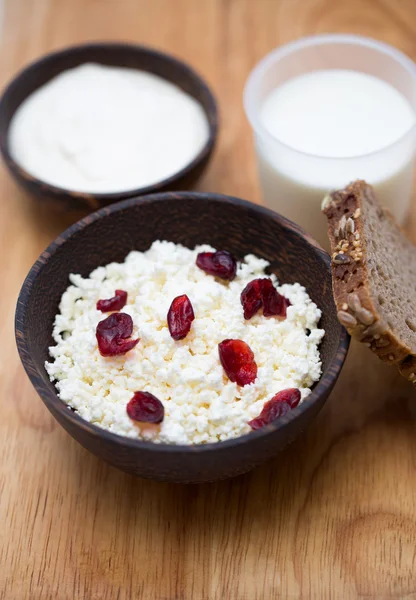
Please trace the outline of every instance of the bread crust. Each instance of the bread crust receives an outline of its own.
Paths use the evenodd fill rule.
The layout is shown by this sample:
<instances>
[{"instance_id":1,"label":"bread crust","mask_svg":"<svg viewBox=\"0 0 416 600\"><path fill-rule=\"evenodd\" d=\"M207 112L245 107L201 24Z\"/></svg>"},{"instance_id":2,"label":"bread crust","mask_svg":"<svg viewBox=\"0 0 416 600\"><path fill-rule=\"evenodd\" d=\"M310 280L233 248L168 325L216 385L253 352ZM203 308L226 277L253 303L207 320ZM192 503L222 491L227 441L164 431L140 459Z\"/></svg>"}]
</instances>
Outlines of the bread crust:
<instances>
[{"instance_id":1,"label":"bread crust","mask_svg":"<svg viewBox=\"0 0 416 600\"><path fill-rule=\"evenodd\" d=\"M345 326L351 336L366 345L382 360L392 365L396 365L403 376L416 385L416 357L409 346L397 336L379 312L376 301L372 298L367 265L367 249L362 216L364 203L370 203L380 215L389 219L393 225L402 231L388 210L379 205L371 186L360 180L349 185L343 190L334 192L324 199L322 209L328 220L328 232L331 244L333 293L337 308L339 321Z\"/></svg>"}]
</instances>

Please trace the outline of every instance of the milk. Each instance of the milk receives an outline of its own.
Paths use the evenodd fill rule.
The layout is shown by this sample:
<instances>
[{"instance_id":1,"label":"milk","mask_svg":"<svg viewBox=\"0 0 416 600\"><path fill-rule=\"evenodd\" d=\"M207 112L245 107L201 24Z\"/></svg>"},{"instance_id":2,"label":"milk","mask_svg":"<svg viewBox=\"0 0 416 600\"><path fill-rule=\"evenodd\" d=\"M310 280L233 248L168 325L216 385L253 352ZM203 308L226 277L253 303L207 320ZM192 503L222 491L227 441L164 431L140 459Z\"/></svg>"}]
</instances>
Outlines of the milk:
<instances>
[{"instance_id":1,"label":"milk","mask_svg":"<svg viewBox=\"0 0 416 600\"><path fill-rule=\"evenodd\" d=\"M320 210L322 199L331 190L343 187L354 179L364 179L373 185L382 204L388 207L400 222L404 221L412 192L412 167L415 137L408 133L415 123L415 114L408 100L389 84L371 75L349 70L317 70L291 79L273 90L266 96L260 108L259 118L266 135L256 135L256 146L260 176L266 205L295 221L308 231L324 246L328 247L325 219Z\"/></svg>"}]
</instances>

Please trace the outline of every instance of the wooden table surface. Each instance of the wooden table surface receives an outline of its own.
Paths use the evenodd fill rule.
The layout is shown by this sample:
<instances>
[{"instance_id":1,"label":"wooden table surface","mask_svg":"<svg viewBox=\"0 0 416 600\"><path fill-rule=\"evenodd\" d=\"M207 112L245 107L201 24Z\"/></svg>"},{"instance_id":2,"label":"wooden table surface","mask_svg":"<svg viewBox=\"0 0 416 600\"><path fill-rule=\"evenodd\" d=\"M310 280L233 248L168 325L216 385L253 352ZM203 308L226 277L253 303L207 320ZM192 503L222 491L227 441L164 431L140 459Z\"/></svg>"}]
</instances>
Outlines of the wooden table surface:
<instances>
[{"instance_id":1,"label":"wooden table surface","mask_svg":"<svg viewBox=\"0 0 416 600\"><path fill-rule=\"evenodd\" d=\"M2 167L0 171L0 266L3 283L0 294L0 599L5 600L126 600L210 600L396 598L416 598L416 392L393 371L380 363L366 350L353 344L343 372L329 402L309 430L280 456L249 474L222 483L193 486L168 485L134 478L102 463L74 442L55 422L33 390L18 359L12 330L15 302L22 280L39 253L69 223L47 214L20 192ZM221 131L217 151L199 188L260 201L250 130L241 107L244 81L254 64L273 47L304 35L325 32L353 32L385 40L416 59L416 0L5 0L0 41L0 77L3 85L24 64L52 49L87 40L122 39L151 45L170 51L194 65L208 81L218 97L222 116Z\"/></svg>"}]
</instances>

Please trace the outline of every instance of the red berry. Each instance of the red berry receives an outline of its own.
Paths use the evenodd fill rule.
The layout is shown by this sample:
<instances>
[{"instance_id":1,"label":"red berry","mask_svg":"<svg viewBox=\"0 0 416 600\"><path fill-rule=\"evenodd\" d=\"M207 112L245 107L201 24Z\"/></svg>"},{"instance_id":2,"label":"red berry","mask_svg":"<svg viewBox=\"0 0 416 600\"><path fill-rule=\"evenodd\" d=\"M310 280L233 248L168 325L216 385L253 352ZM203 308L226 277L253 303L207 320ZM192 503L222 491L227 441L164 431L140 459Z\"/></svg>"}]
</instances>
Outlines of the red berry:
<instances>
[{"instance_id":1,"label":"red berry","mask_svg":"<svg viewBox=\"0 0 416 600\"><path fill-rule=\"evenodd\" d=\"M283 295L283 301L284 299L281 315L284 318L286 318L287 314L287 307L291 306L291 302L285 297Z\"/></svg>"},{"instance_id":2,"label":"red berry","mask_svg":"<svg viewBox=\"0 0 416 600\"><path fill-rule=\"evenodd\" d=\"M219 355L221 363L229 379L241 386L253 383L256 379L257 375L257 365L254 359L254 354L249 346L243 340L227 339L219 343Z\"/></svg>"},{"instance_id":3,"label":"red berry","mask_svg":"<svg viewBox=\"0 0 416 600\"><path fill-rule=\"evenodd\" d=\"M266 317L274 316L278 315L281 316L283 311L284 299L278 292L274 286L271 280L266 278L261 280L261 292L263 308L263 315Z\"/></svg>"},{"instance_id":4,"label":"red berry","mask_svg":"<svg viewBox=\"0 0 416 600\"><path fill-rule=\"evenodd\" d=\"M244 312L244 318L248 320L257 313L260 308L263 307L263 313L265 317L275 316L286 317L286 307L290 305L290 302L276 290L270 278L259 278L248 283L242 292L240 297Z\"/></svg>"},{"instance_id":5,"label":"red berry","mask_svg":"<svg viewBox=\"0 0 416 600\"><path fill-rule=\"evenodd\" d=\"M98 323L96 330L96 336L99 350L102 356L108 357L109 356L123 355L136 346L140 339L134 340L128 339L132 335L133 329L133 322L130 315L123 313L114 313Z\"/></svg>"},{"instance_id":6,"label":"red berry","mask_svg":"<svg viewBox=\"0 0 416 600\"><path fill-rule=\"evenodd\" d=\"M187 295L182 295L177 297L173 300L168 312L167 318L169 330L172 338L178 341L186 337L190 330L192 322L195 318L192 305Z\"/></svg>"},{"instance_id":7,"label":"red berry","mask_svg":"<svg viewBox=\"0 0 416 600\"><path fill-rule=\"evenodd\" d=\"M298 405L300 401L301 395L299 390L295 388L290 388L278 392L272 399L265 403L260 415L248 423L253 430L259 429L286 414Z\"/></svg>"},{"instance_id":8,"label":"red berry","mask_svg":"<svg viewBox=\"0 0 416 600\"><path fill-rule=\"evenodd\" d=\"M204 252L197 255L196 263L199 268L209 274L225 280L231 281L236 277L237 262L233 255L227 251L220 251L213 252Z\"/></svg>"},{"instance_id":9,"label":"red berry","mask_svg":"<svg viewBox=\"0 0 416 600\"><path fill-rule=\"evenodd\" d=\"M127 292L122 290L116 290L114 297L108 299L98 300L96 306L97 310L104 312L118 311L122 309L126 305L127 301Z\"/></svg>"},{"instance_id":10,"label":"red berry","mask_svg":"<svg viewBox=\"0 0 416 600\"><path fill-rule=\"evenodd\" d=\"M139 391L134 393L134 395L127 405L127 414L131 419L136 421L157 424L163 421L164 415L164 407L160 400L150 393L148 392Z\"/></svg>"},{"instance_id":11,"label":"red berry","mask_svg":"<svg viewBox=\"0 0 416 600\"><path fill-rule=\"evenodd\" d=\"M261 279L255 279L247 284L242 292L240 297L244 312L244 318L247 320L251 319L258 311L262 307L261 286Z\"/></svg>"}]
</instances>

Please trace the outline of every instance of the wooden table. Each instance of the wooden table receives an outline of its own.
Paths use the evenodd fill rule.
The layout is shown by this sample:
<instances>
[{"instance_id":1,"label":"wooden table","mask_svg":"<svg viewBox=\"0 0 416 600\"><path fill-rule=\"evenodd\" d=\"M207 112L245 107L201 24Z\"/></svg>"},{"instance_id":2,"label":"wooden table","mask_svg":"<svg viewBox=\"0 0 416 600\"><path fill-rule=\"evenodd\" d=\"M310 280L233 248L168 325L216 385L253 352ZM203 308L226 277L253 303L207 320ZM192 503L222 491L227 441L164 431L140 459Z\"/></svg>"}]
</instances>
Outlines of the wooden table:
<instances>
[{"instance_id":1,"label":"wooden table","mask_svg":"<svg viewBox=\"0 0 416 600\"><path fill-rule=\"evenodd\" d=\"M16 353L12 326L16 297L25 274L42 249L69 223L45 213L17 189L2 166L0 174L0 266L3 283L0 294L0 598L4 600L126 600L210 600L396 598L416 598L416 397L410 385L354 343L334 394L312 427L282 455L247 475L222 483L191 486L161 484L130 477L102 463L74 442L53 420L26 378ZM242 107L242 89L248 73L260 57L276 46L304 35L331 31L359 33L386 40L416 59L416 0L407 0L91 0L6 0L0 41L1 79L3 84L24 64L48 51L85 40L122 39L156 46L174 53L196 66L217 93L222 115L221 132L217 151L199 189L228 193L255 201L260 200L250 132Z\"/></svg>"}]
</instances>

